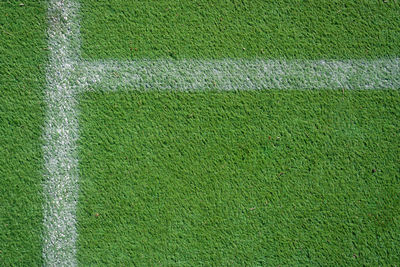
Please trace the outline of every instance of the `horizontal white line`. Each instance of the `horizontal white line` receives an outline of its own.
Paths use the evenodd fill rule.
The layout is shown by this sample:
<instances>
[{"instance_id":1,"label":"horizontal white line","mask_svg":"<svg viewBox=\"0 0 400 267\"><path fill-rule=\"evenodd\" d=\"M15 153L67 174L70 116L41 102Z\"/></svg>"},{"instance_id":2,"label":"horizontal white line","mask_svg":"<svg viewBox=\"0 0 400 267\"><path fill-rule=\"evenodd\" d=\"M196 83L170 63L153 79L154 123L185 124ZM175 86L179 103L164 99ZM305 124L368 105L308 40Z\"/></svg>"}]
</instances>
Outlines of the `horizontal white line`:
<instances>
[{"instance_id":1,"label":"horizontal white line","mask_svg":"<svg viewBox=\"0 0 400 267\"><path fill-rule=\"evenodd\" d=\"M49 0L48 16L49 22L48 36L50 54L46 77L47 83L45 94L47 107L44 150L44 210L43 257L45 266L77 266L76 251L77 232L76 227L76 205L78 197L78 158L77 151L78 129L78 93L90 90L136 90L202 90L207 89L230 90L294 89L400 89L400 62L399 58L371 60L253 60L235 59L213 60L140 60L127 62L115 61L100 61L96 62L84 61L79 58L80 44L79 6L76 0Z\"/></svg>"},{"instance_id":2,"label":"horizontal white line","mask_svg":"<svg viewBox=\"0 0 400 267\"><path fill-rule=\"evenodd\" d=\"M82 61L77 68L77 81L80 85L90 89L99 88L103 90L133 89L178 90L200 90L204 89L237 90L284 89L400 89L400 58L391 59L363 60L263 60L257 59L253 60L235 59L211 60L148 60L126 61Z\"/></svg>"}]
</instances>

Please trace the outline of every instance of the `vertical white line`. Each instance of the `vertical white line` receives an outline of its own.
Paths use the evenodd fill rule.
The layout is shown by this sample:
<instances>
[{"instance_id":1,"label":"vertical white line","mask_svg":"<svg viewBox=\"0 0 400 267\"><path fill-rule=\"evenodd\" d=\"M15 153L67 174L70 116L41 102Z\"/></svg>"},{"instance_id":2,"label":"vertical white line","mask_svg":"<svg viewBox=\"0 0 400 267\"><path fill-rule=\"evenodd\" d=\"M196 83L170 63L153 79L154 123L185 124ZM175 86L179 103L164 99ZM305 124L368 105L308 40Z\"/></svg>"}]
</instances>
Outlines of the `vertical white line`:
<instances>
[{"instance_id":1,"label":"vertical white line","mask_svg":"<svg viewBox=\"0 0 400 267\"><path fill-rule=\"evenodd\" d=\"M367 62L361 61L263 61L258 60L250 61L237 60L203 61L188 60L178 61L151 61L147 60L128 62L83 62L79 60L80 42L79 21L78 17L79 5L73 0L49 0L48 15L49 26L48 33L49 48L50 52L46 78L47 84L45 94L47 110L44 138L45 143L43 148L45 165L43 190L44 194L44 218L43 257L45 266L77 266L76 243L77 238L76 223L76 206L78 199L78 158L77 151L78 129L78 117L77 102L79 91L92 84L109 88L124 86L135 88L157 88L186 90L206 88L210 86L228 90L279 88L283 89L320 88L373 89L396 88L400 85L400 62L399 58Z\"/></svg>"},{"instance_id":2,"label":"vertical white line","mask_svg":"<svg viewBox=\"0 0 400 267\"><path fill-rule=\"evenodd\" d=\"M74 71L78 58L77 52L79 47L79 22L77 18L78 6L73 1L63 0L49 0L48 19L49 24L48 35L48 43L50 52L46 78L47 82L45 97L47 110L44 139L45 143L43 148L45 169L43 190L44 194L44 218L43 257L45 266L76 266L76 241L77 237L76 224L76 207L78 195L78 161L76 145L78 137L77 102L76 96L78 87L74 84Z\"/></svg>"}]
</instances>

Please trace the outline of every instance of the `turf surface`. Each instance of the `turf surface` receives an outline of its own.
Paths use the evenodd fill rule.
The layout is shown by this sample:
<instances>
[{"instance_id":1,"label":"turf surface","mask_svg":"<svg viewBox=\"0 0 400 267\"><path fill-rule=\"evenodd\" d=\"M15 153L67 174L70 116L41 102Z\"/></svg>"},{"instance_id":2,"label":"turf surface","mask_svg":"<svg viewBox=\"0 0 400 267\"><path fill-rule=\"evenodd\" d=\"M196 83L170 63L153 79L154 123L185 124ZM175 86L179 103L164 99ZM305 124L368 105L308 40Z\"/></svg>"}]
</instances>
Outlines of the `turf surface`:
<instances>
[{"instance_id":1,"label":"turf surface","mask_svg":"<svg viewBox=\"0 0 400 267\"><path fill-rule=\"evenodd\" d=\"M24 6L16 1L0 1L0 8L0 150L0 266L41 266L42 200L41 190L42 174L42 164L41 141L44 111L42 99L45 82L44 75L46 64L46 3L42 1L24 1Z\"/></svg>"},{"instance_id":2,"label":"turf surface","mask_svg":"<svg viewBox=\"0 0 400 267\"><path fill-rule=\"evenodd\" d=\"M131 262L140 265L295 265L301 264L342 265L390 265L400 262L400 227L399 170L400 138L399 134L400 96L399 91L351 91L344 94L340 91L272 91L224 92L207 91L194 93L156 92L86 93L81 100L80 181L81 190L78 213L79 226L78 257L81 265L126 265Z\"/></svg>"},{"instance_id":3,"label":"turf surface","mask_svg":"<svg viewBox=\"0 0 400 267\"><path fill-rule=\"evenodd\" d=\"M233 0L227 1L197 0L193 1L177 0L130 1L120 0L100 1L92 0L83 0L82 5L83 56L87 58L103 59L108 58L114 59L197 58L201 59L222 58L256 58L333 59L398 57L400 53L400 3L395 0L364 0L358 1L336 0L286 0L282 1L262 0Z\"/></svg>"},{"instance_id":4,"label":"turf surface","mask_svg":"<svg viewBox=\"0 0 400 267\"><path fill-rule=\"evenodd\" d=\"M390 265L400 262L399 197L399 91L340 92L336 91L271 91L260 92L220 92L210 91L194 93L154 92L87 93L81 102L80 181L78 257L82 265L125 264L134 262L140 265L166 265L289 264ZM83 56L90 59L225 58L294 58L298 59L331 58L335 59L397 57L400 53L400 11L397 1L267 1L161 1L83 0L82 5ZM46 56L46 1L1 1L0 9L0 266L42 266L42 142Z\"/></svg>"},{"instance_id":5,"label":"turf surface","mask_svg":"<svg viewBox=\"0 0 400 267\"><path fill-rule=\"evenodd\" d=\"M125 265L133 262L138 265L296 265L302 264L343 265L390 265L400 261L400 252L396 245L400 241L399 182L399 91L270 91L252 92L147 92L87 93L82 97L80 109L80 195L78 211L78 259L82 265ZM400 10L397 2L391 1L255 1L131 1L113 0L105 2L86 0L82 4L83 57L87 59L139 59L180 58L215 59L226 58L363 59L400 56Z\"/></svg>"}]
</instances>

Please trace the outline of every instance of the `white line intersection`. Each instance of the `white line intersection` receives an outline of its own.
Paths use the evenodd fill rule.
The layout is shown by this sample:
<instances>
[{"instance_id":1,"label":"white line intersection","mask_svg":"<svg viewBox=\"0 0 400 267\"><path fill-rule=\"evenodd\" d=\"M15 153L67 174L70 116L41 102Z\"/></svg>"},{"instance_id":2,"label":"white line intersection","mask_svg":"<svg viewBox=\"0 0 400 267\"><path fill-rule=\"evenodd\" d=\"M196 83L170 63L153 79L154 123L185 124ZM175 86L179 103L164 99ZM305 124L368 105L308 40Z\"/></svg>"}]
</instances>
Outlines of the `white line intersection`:
<instances>
[{"instance_id":1,"label":"white line intersection","mask_svg":"<svg viewBox=\"0 0 400 267\"><path fill-rule=\"evenodd\" d=\"M98 90L112 91L119 90L180 90L184 91L205 90L252 90L275 89L344 89L348 90L379 89L400 89L400 58L369 60L267 60L256 59L252 60L236 59L208 60L173 60L99 61L87 61L80 59L80 34L79 3L74 0L49 0L48 15L48 38L50 53L47 75L46 98L47 110L43 149L44 153L44 218L43 257L45 266L77 266L76 243L77 238L76 221L76 207L78 199L78 181L79 177L77 147L79 125L78 120L78 108L79 94L89 91Z\"/></svg>"}]
</instances>

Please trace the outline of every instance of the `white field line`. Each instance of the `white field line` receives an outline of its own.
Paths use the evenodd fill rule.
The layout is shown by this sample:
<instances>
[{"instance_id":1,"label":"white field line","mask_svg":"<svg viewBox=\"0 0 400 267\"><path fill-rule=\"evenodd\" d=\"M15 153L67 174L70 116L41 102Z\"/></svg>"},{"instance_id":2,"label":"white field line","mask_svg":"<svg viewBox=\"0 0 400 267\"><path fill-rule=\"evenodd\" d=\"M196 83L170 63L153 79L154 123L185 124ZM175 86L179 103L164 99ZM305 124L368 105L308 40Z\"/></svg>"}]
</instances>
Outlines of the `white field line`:
<instances>
[{"instance_id":1,"label":"white field line","mask_svg":"<svg viewBox=\"0 0 400 267\"><path fill-rule=\"evenodd\" d=\"M117 61L83 62L79 65L81 75L80 82L89 86L89 90L94 88L103 90L134 89L141 89L197 90L209 89L226 90L292 89L400 89L400 58L392 59L362 60L256 60L233 59L215 60L141 60L126 62Z\"/></svg>"},{"instance_id":2,"label":"white field line","mask_svg":"<svg viewBox=\"0 0 400 267\"><path fill-rule=\"evenodd\" d=\"M78 137L78 131L76 87L73 82L74 72L78 57L77 53L79 47L76 39L79 35L79 26L77 19L78 6L74 1L60 0L49 0L48 17L49 25L48 34L50 55L47 71L47 84L45 95L47 106L47 111L44 138L45 144L43 149L45 166L43 191L45 200L43 206L44 213L43 254L44 266L76 266L76 249L75 245L77 237L76 226L76 206L78 194L78 160L76 149L76 144Z\"/></svg>"},{"instance_id":3,"label":"white field line","mask_svg":"<svg viewBox=\"0 0 400 267\"><path fill-rule=\"evenodd\" d=\"M76 253L76 206L78 199L78 157L77 153L78 127L78 111L77 106L80 93L98 88L102 90L149 89L192 90L213 89L226 90L281 89L396 89L400 88L400 59L358 60L335 61L331 60L231 60L140 60L127 62L113 61L90 62L79 59L80 43L79 6L75 0L49 0L48 16L49 26L48 32L50 56L46 77L47 83L45 94L47 106L46 122L44 137L45 144L43 148L45 168L44 173L44 218L43 257L45 266L77 266Z\"/></svg>"}]
</instances>

